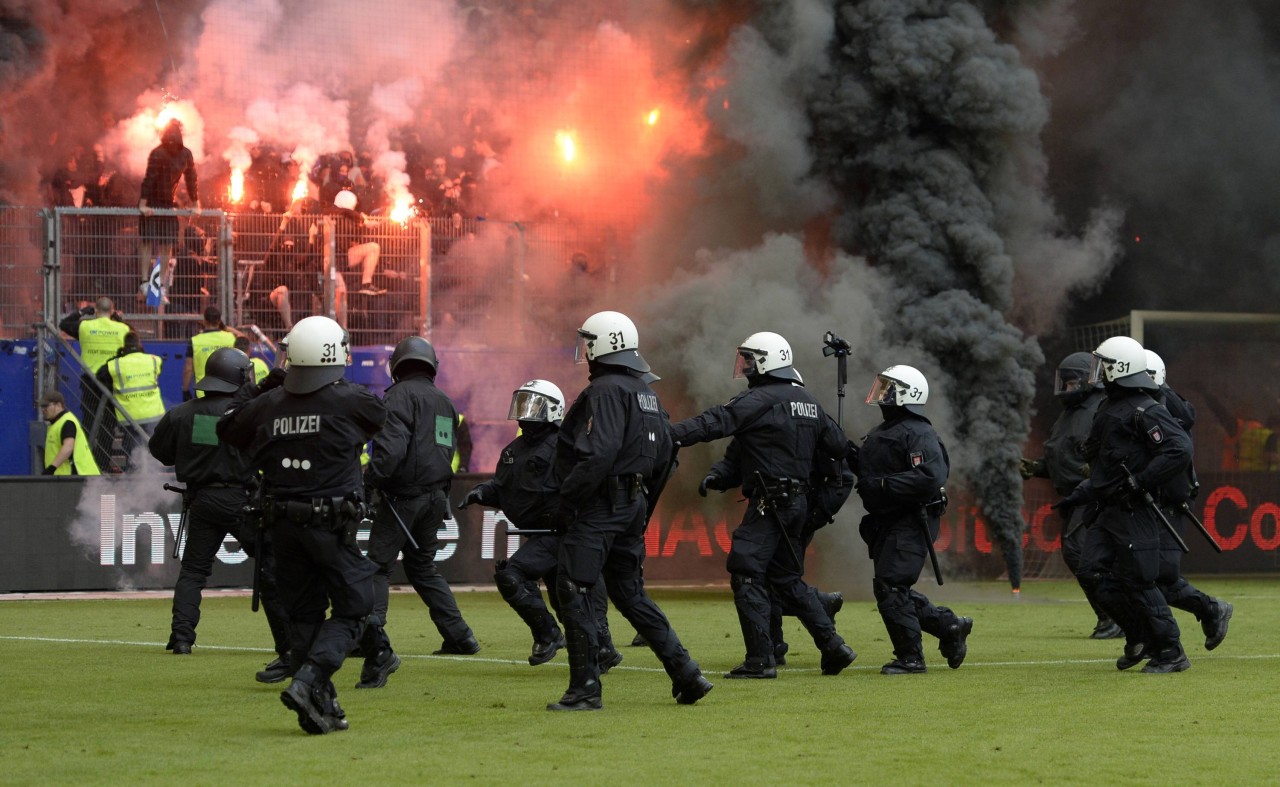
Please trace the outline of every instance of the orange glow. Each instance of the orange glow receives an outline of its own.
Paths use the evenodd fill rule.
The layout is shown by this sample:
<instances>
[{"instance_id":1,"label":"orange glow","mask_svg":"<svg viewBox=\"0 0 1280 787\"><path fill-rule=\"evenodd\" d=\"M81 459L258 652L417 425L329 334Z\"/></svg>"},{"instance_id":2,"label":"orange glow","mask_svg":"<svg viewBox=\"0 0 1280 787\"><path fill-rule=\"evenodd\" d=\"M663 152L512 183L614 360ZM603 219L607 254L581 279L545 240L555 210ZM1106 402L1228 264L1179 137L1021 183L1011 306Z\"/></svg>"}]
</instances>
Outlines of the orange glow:
<instances>
[{"instance_id":1,"label":"orange glow","mask_svg":"<svg viewBox=\"0 0 1280 787\"><path fill-rule=\"evenodd\" d=\"M416 215L416 208L415 208L412 195L406 193L396 198L394 206L388 215L394 221L403 225Z\"/></svg>"},{"instance_id":2,"label":"orange glow","mask_svg":"<svg viewBox=\"0 0 1280 787\"><path fill-rule=\"evenodd\" d=\"M244 174L242 170L237 168L231 171L229 188L228 189L228 197L232 203L238 203L243 199L244 193Z\"/></svg>"},{"instance_id":3,"label":"orange glow","mask_svg":"<svg viewBox=\"0 0 1280 787\"><path fill-rule=\"evenodd\" d=\"M167 126L170 121L174 119L182 120L177 108L173 102L167 102L157 115L155 121L157 129L162 130Z\"/></svg>"},{"instance_id":4,"label":"orange glow","mask_svg":"<svg viewBox=\"0 0 1280 787\"><path fill-rule=\"evenodd\" d=\"M299 200L308 196L308 186L307 177L304 173L298 180L292 193L292 200Z\"/></svg>"},{"instance_id":5,"label":"orange glow","mask_svg":"<svg viewBox=\"0 0 1280 787\"><path fill-rule=\"evenodd\" d=\"M566 162L573 162L577 154L577 146L572 131L558 130L555 135L555 142Z\"/></svg>"},{"instance_id":6,"label":"orange glow","mask_svg":"<svg viewBox=\"0 0 1280 787\"><path fill-rule=\"evenodd\" d=\"M1141 242L1141 236L1135 236L1134 240L1136 244Z\"/></svg>"},{"instance_id":7,"label":"orange glow","mask_svg":"<svg viewBox=\"0 0 1280 787\"><path fill-rule=\"evenodd\" d=\"M657 125L660 115L659 109L655 108L648 113L647 118L647 124L651 126Z\"/></svg>"}]
</instances>

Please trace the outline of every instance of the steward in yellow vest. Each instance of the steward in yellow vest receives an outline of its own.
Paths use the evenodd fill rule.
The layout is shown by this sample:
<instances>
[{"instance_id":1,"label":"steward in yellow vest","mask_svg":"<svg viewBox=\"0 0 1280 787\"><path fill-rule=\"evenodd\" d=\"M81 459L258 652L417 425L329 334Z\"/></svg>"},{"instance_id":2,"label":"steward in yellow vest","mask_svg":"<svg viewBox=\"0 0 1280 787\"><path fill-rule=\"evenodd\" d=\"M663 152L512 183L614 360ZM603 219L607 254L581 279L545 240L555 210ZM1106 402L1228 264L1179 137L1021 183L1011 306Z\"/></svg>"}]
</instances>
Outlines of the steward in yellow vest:
<instances>
[{"instance_id":1,"label":"steward in yellow vest","mask_svg":"<svg viewBox=\"0 0 1280 787\"><path fill-rule=\"evenodd\" d=\"M40 407L43 415L49 423L46 435L44 455L44 475L100 475L99 467L93 457L87 434L74 414L65 409L65 400L60 392L51 391L41 400Z\"/></svg>"},{"instance_id":2,"label":"steward in yellow vest","mask_svg":"<svg viewBox=\"0 0 1280 787\"><path fill-rule=\"evenodd\" d=\"M236 334L223 323L221 311L215 306L209 306L204 310L202 331L192 336L188 343L183 371L183 401L189 400L193 384L199 383L204 376L208 359L217 349L234 346ZM204 395L202 391L197 390L195 394L199 398Z\"/></svg>"}]
</instances>

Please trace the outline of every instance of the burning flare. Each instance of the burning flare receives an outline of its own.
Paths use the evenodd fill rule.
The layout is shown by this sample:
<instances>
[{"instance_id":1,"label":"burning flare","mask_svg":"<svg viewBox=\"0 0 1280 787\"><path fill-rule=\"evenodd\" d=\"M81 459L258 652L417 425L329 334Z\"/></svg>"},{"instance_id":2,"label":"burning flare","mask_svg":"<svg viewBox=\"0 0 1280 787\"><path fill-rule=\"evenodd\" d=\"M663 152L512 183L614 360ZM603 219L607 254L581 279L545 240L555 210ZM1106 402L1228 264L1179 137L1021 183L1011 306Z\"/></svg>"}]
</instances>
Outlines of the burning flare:
<instances>
[{"instance_id":1,"label":"burning flare","mask_svg":"<svg viewBox=\"0 0 1280 787\"><path fill-rule=\"evenodd\" d=\"M573 162L576 156L577 151L573 131L557 130L555 140L557 146L560 150L561 154L566 162Z\"/></svg>"},{"instance_id":2,"label":"burning flare","mask_svg":"<svg viewBox=\"0 0 1280 787\"><path fill-rule=\"evenodd\" d=\"M234 168L231 172L228 193L229 200L234 204L240 203L244 195L244 173L242 169Z\"/></svg>"}]
</instances>

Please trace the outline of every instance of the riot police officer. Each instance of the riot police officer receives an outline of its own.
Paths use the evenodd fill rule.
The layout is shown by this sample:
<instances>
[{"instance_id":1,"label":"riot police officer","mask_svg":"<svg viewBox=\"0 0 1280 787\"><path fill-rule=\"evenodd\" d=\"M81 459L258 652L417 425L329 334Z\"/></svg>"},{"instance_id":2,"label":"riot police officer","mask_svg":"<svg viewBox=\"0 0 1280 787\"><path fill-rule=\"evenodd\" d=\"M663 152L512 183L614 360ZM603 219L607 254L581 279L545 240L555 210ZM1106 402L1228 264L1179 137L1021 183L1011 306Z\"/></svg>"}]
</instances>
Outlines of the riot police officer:
<instances>
[{"instance_id":1,"label":"riot police officer","mask_svg":"<svg viewBox=\"0 0 1280 787\"><path fill-rule=\"evenodd\" d=\"M1054 397L1064 408L1051 427L1049 437L1044 445L1042 459L1021 459L1020 472L1024 479L1036 477L1049 478L1059 498L1065 497L1088 476L1089 464L1083 455L1084 443L1089 433L1094 415L1105 397L1101 383L1087 384L1093 358L1088 352L1076 352L1065 357L1058 366L1055 375ZM1074 576L1078 574L1084 531L1082 524L1087 512L1085 505L1060 509L1062 557ZM1091 591L1086 590L1085 595L1096 616L1096 625L1090 636L1094 639L1110 639L1122 636L1122 630L1101 607Z\"/></svg>"},{"instance_id":2,"label":"riot police officer","mask_svg":"<svg viewBox=\"0 0 1280 787\"><path fill-rule=\"evenodd\" d=\"M652 497L666 480L673 455L668 416L643 376L650 368L638 351L638 331L627 315L606 310L590 316L578 330L578 360L588 363L590 381L567 412L558 437L555 472L560 481L560 518L566 528L558 557L557 586L569 652L570 686L560 700L547 706L549 710L594 710L602 708L596 617L589 602L592 586L603 576L611 602L645 639L673 681L672 695L679 704L694 704L713 688L677 637L664 613L645 591L643 577L644 533Z\"/></svg>"},{"instance_id":3,"label":"riot police officer","mask_svg":"<svg viewBox=\"0 0 1280 787\"><path fill-rule=\"evenodd\" d=\"M1205 644L1206 650L1214 650L1225 638L1233 611L1232 603L1206 595L1181 575L1180 567L1182 551L1170 532L1161 530L1160 571L1157 585L1170 607L1190 612L1196 617L1206 638ZM1167 369L1162 357L1150 350L1145 350L1148 366L1147 370L1159 388L1153 397L1167 408L1171 414L1189 434L1195 423L1195 407L1167 384ZM1189 468L1190 474L1187 498L1178 499L1167 489L1161 503L1167 519L1178 527L1180 536L1185 529L1186 512L1183 505L1198 491L1199 483L1195 479L1193 466Z\"/></svg>"},{"instance_id":4,"label":"riot police officer","mask_svg":"<svg viewBox=\"0 0 1280 787\"><path fill-rule=\"evenodd\" d=\"M1146 352L1135 339L1119 336L1107 339L1095 349L1091 381L1102 380L1107 398L1096 413L1087 443L1091 474L1058 506L1097 503L1096 520L1089 524L1080 566L1079 581L1094 592L1101 605L1124 630L1127 644L1116 666L1123 671L1149 658L1143 672L1158 673L1178 672L1191 667L1181 644L1179 628L1156 582L1160 573L1161 522L1149 495L1159 501L1167 493L1185 495L1191 460L1191 443L1187 433L1167 409L1152 398L1159 388L1147 371Z\"/></svg>"},{"instance_id":5,"label":"riot police officer","mask_svg":"<svg viewBox=\"0 0 1280 787\"><path fill-rule=\"evenodd\" d=\"M925 673L921 631L939 638L939 650L952 670L962 665L967 653L967 638L973 628L972 618L958 616L950 609L933 605L927 597L913 588L918 581L933 541L937 538L943 504L941 490L949 475L949 456L923 410L930 392L924 375L912 366L894 365L877 375L865 403L881 408L882 422L867 434L857 456L857 490L868 513L860 523L860 533L868 546L874 566L873 593L896 657L881 667L881 673L892 675Z\"/></svg>"},{"instance_id":6,"label":"riot police officer","mask_svg":"<svg viewBox=\"0 0 1280 787\"><path fill-rule=\"evenodd\" d=\"M294 630L293 654L301 662L289 687L281 695L282 702L297 714L300 726L310 735L348 729L331 678L357 643L362 625L373 610L375 564L365 558L356 545L356 531L363 514L360 454L363 445L382 429L387 413L382 401L365 389L342 379L350 354L346 332L331 318L313 315L298 322L287 336L287 370L273 369L261 386L246 381L217 426L218 437L247 453L262 476L264 510L273 532L279 590Z\"/></svg>"},{"instance_id":7,"label":"riot police officer","mask_svg":"<svg viewBox=\"0 0 1280 787\"><path fill-rule=\"evenodd\" d=\"M439 546L438 531L449 514L448 493L453 477L452 462L459 416L450 398L434 384L439 364L433 345L421 336L411 336L399 341L389 361L394 384L386 391L387 424L374 440L365 481L380 493L370 537L369 557L379 568L375 578L375 606L364 636L363 648L366 658L358 688L379 688L400 663L385 632L390 577L397 555L401 553L407 578L429 610L430 617L443 638L443 646L434 653L472 655L481 649L470 627L462 617L450 587L434 563Z\"/></svg>"},{"instance_id":8,"label":"riot police officer","mask_svg":"<svg viewBox=\"0 0 1280 787\"><path fill-rule=\"evenodd\" d=\"M509 560L498 560L495 582L502 596L530 628L534 641L528 664L535 666L548 662L566 643L562 632L542 598L538 583L543 580L551 591L552 609L560 609L554 590L556 566L561 534L556 516L559 486L552 472L559 429L565 410L565 398L559 387L547 380L533 379L513 391L508 420L518 421L521 433L502 450L493 478L469 490L462 507L477 503L500 509L517 530L532 531ZM597 629L600 645L598 664L602 675L624 659L613 645L606 614L607 598L604 582L596 582L589 602L597 615Z\"/></svg>"},{"instance_id":9,"label":"riot police officer","mask_svg":"<svg viewBox=\"0 0 1280 787\"><path fill-rule=\"evenodd\" d=\"M727 564L746 652L745 661L724 675L728 678L776 679L776 655L772 638L770 590L778 596L784 610L797 615L821 652L821 670L826 675L838 674L855 660L856 654L837 632L815 589L803 582L803 554L809 529L808 492L818 457L841 459L849 452L849 440L806 389L793 366L791 348L785 339L774 332L753 333L737 349L734 377L748 379L748 388L723 405L718 405L672 426L673 439L682 447L734 435L732 458L737 459L737 475L727 473L727 463L718 464L703 480L699 490L741 487L749 502L742 522L734 531Z\"/></svg>"},{"instance_id":10,"label":"riot police officer","mask_svg":"<svg viewBox=\"0 0 1280 787\"><path fill-rule=\"evenodd\" d=\"M267 547L257 554L258 541L244 515L256 480L245 455L227 443L219 441L215 432L217 421L231 405L233 395L251 372L248 356L232 348L220 348L208 357L203 378L195 385L204 395L170 410L161 418L147 446L158 462L174 467L177 480L184 484L185 547L173 596L171 634L166 647L175 654L189 654L196 639L196 630L200 617L201 592L207 583L217 551L229 533L256 559L263 561L261 594L264 610L273 638L281 672L288 669L290 642L288 617L276 591L274 564Z\"/></svg>"}]
</instances>

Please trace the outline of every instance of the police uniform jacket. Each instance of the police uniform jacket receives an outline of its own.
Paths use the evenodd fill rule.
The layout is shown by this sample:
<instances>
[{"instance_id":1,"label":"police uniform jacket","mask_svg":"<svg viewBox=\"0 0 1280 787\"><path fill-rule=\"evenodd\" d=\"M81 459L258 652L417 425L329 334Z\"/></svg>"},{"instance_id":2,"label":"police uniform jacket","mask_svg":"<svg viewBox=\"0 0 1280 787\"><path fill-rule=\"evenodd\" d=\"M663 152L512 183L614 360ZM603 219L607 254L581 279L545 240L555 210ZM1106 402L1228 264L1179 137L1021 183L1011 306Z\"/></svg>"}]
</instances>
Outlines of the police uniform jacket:
<instances>
[{"instance_id":1,"label":"police uniform jacket","mask_svg":"<svg viewBox=\"0 0 1280 787\"><path fill-rule=\"evenodd\" d=\"M493 478L476 486L480 504L500 509L517 528L549 528L558 503L557 494L559 487L552 472L559 429L553 425L537 435L521 434L502 450Z\"/></svg>"},{"instance_id":2,"label":"police uniform jacket","mask_svg":"<svg viewBox=\"0 0 1280 787\"><path fill-rule=\"evenodd\" d=\"M859 476L858 490L865 508L872 517L882 521L907 516L915 516L920 507L939 499L940 489L949 476L949 459L944 446L927 417L902 409L900 415L877 426L865 437L858 456Z\"/></svg>"},{"instance_id":3,"label":"police uniform jacket","mask_svg":"<svg viewBox=\"0 0 1280 787\"><path fill-rule=\"evenodd\" d=\"M1089 461L1085 456L1084 444L1091 430L1094 416L1106 395L1101 390L1091 392L1082 402L1064 409L1052 426L1049 437L1044 446L1044 457L1045 469L1058 495L1067 495L1087 477Z\"/></svg>"},{"instance_id":4,"label":"police uniform jacket","mask_svg":"<svg viewBox=\"0 0 1280 787\"><path fill-rule=\"evenodd\" d=\"M560 495L562 503L575 511L605 492L610 477L640 477L651 483L666 467L672 450L669 419L656 394L638 375L625 368L597 363L589 384L579 395L564 417L557 441L555 472L561 480Z\"/></svg>"},{"instance_id":5,"label":"police uniform jacket","mask_svg":"<svg viewBox=\"0 0 1280 787\"><path fill-rule=\"evenodd\" d=\"M373 486L393 496L412 497L447 488L453 476L452 461L455 448L458 414L452 401L426 376L413 375L400 380L387 389L384 401L387 413L385 426L375 439L367 473L367 480Z\"/></svg>"},{"instance_id":6,"label":"police uniform jacket","mask_svg":"<svg viewBox=\"0 0 1280 787\"><path fill-rule=\"evenodd\" d=\"M1182 426L1189 434L1196 422L1196 411L1192 404L1167 385L1162 385L1159 394L1156 398Z\"/></svg>"},{"instance_id":7,"label":"police uniform jacket","mask_svg":"<svg viewBox=\"0 0 1280 787\"><path fill-rule=\"evenodd\" d=\"M766 377L762 382L747 389L723 405L718 405L672 426L673 438L683 446L734 435L740 451L739 469L745 492L750 495L755 491L757 470L768 482L786 479L808 483L818 454L842 459L848 451L848 440L838 426L803 386L794 382Z\"/></svg>"},{"instance_id":8,"label":"police uniform jacket","mask_svg":"<svg viewBox=\"0 0 1280 787\"><path fill-rule=\"evenodd\" d=\"M174 467L177 480L186 484L189 491L217 484L248 487L252 474L247 457L228 443L220 441L217 434L218 421L234 401L230 395L214 393L200 399L191 400L166 412L149 441L148 447L153 456L162 463Z\"/></svg>"},{"instance_id":9,"label":"police uniform jacket","mask_svg":"<svg viewBox=\"0 0 1280 787\"><path fill-rule=\"evenodd\" d=\"M1115 396L1109 394L1095 418L1089 440L1097 455L1091 459L1091 472L1088 484L1089 490L1098 500L1125 508L1133 507L1134 502L1128 486L1126 468L1141 488L1151 493L1157 502L1174 503L1185 500L1189 491L1192 447L1188 434L1166 408L1141 391L1122 389Z\"/></svg>"},{"instance_id":10,"label":"police uniform jacket","mask_svg":"<svg viewBox=\"0 0 1280 787\"><path fill-rule=\"evenodd\" d=\"M298 396L278 387L256 396L257 385L245 384L235 396L232 407L217 424L218 437L251 456L251 466L262 471L263 493L281 499L304 500L352 496L362 489L360 454L363 446L382 428L388 414L383 403L365 388L342 379L308 394Z\"/></svg>"}]
</instances>

